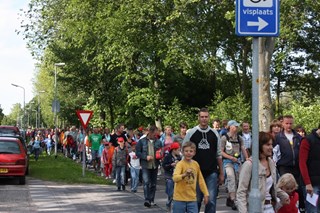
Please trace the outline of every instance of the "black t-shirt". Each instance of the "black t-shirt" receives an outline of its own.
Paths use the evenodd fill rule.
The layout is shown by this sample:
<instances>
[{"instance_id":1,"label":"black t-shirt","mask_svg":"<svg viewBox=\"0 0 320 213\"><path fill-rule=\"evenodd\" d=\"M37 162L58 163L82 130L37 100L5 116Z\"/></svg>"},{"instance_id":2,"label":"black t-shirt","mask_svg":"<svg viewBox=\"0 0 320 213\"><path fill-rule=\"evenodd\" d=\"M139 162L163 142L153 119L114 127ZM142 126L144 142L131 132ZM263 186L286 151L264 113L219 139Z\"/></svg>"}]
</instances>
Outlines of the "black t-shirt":
<instances>
[{"instance_id":1,"label":"black t-shirt","mask_svg":"<svg viewBox=\"0 0 320 213\"><path fill-rule=\"evenodd\" d=\"M190 141L196 144L196 153L193 159L198 162L202 173L204 177L206 177L212 173L217 171L218 166L217 159L217 152L219 139L219 135L217 131L209 127L206 129L202 129L197 126L189 130L184 140L184 142L186 141Z\"/></svg>"},{"instance_id":2,"label":"black t-shirt","mask_svg":"<svg viewBox=\"0 0 320 213\"><path fill-rule=\"evenodd\" d=\"M118 138L122 137L126 143L127 139L124 133L120 134L122 135L117 135L116 133L110 136L110 142L111 142L113 146L117 147L119 145L118 142Z\"/></svg>"}]
</instances>

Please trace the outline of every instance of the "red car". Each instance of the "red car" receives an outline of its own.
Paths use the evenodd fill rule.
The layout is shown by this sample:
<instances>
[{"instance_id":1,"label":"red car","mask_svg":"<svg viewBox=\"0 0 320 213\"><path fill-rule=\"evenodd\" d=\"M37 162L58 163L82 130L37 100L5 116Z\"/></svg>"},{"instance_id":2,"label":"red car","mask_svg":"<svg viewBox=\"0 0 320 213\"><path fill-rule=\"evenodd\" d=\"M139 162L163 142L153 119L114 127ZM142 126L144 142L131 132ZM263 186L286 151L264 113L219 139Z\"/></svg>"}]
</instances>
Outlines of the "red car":
<instances>
[{"instance_id":1,"label":"red car","mask_svg":"<svg viewBox=\"0 0 320 213\"><path fill-rule=\"evenodd\" d=\"M0 137L0 177L11 177L18 178L19 182L20 185L24 185L26 181L26 176L28 173L28 156L22 140L20 137L11 137L4 136Z\"/></svg>"}]
</instances>

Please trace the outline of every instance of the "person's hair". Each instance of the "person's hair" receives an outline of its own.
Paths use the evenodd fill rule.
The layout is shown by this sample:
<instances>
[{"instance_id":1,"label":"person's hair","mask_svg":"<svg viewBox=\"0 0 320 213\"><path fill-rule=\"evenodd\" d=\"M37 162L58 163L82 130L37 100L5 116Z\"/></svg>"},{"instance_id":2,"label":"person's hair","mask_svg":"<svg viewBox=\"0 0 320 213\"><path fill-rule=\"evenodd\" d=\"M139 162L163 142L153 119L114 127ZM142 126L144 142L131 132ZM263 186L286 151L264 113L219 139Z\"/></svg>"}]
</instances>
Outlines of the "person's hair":
<instances>
[{"instance_id":1,"label":"person's hair","mask_svg":"<svg viewBox=\"0 0 320 213\"><path fill-rule=\"evenodd\" d=\"M306 135L306 132L302 125L298 124L300 125L295 126L294 130L297 132L301 131L305 133Z\"/></svg>"},{"instance_id":2,"label":"person's hair","mask_svg":"<svg viewBox=\"0 0 320 213\"><path fill-rule=\"evenodd\" d=\"M286 186L287 187L294 187L292 188L297 189L298 187L298 185L294 177L291 173L285 173L287 174L283 174L279 179L277 185L278 188L282 188Z\"/></svg>"},{"instance_id":3,"label":"person's hair","mask_svg":"<svg viewBox=\"0 0 320 213\"><path fill-rule=\"evenodd\" d=\"M278 120L276 119L272 121L270 125L270 130L269 128L270 132L272 132L272 128L276 126L277 126L281 128L282 126L281 122Z\"/></svg>"},{"instance_id":4,"label":"person's hair","mask_svg":"<svg viewBox=\"0 0 320 213\"><path fill-rule=\"evenodd\" d=\"M226 127L228 123L228 121L229 120L225 119L224 120L223 119L221 123L223 127Z\"/></svg>"},{"instance_id":5,"label":"person's hair","mask_svg":"<svg viewBox=\"0 0 320 213\"><path fill-rule=\"evenodd\" d=\"M154 132L159 129L154 125L151 125L148 129L148 131L153 132Z\"/></svg>"},{"instance_id":6,"label":"person's hair","mask_svg":"<svg viewBox=\"0 0 320 213\"><path fill-rule=\"evenodd\" d=\"M196 146L193 142L189 141L186 142L184 142L182 146L182 147L181 151L182 149L182 153L186 147L192 147L190 148L196 150Z\"/></svg>"},{"instance_id":7,"label":"person's hair","mask_svg":"<svg viewBox=\"0 0 320 213\"><path fill-rule=\"evenodd\" d=\"M291 115L287 115L283 116L283 119L287 118L288 119L293 119L293 116Z\"/></svg>"},{"instance_id":8,"label":"person's hair","mask_svg":"<svg viewBox=\"0 0 320 213\"><path fill-rule=\"evenodd\" d=\"M261 131L260 133L259 131L259 153L262 153L263 151L263 145L267 144L269 141L273 139L272 135L269 133Z\"/></svg>"},{"instance_id":9,"label":"person's hair","mask_svg":"<svg viewBox=\"0 0 320 213\"><path fill-rule=\"evenodd\" d=\"M164 127L165 130L169 128L172 130L172 127L168 125Z\"/></svg>"},{"instance_id":10,"label":"person's hair","mask_svg":"<svg viewBox=\"0 0 320 213\"><path fill-rule=\"evenodd\" d=\"M201 108L199 111L198 115L200 115L201 112L208 112L209 114L209 110L206 108Z\"/></svg>"},{"instance_id":11,"label":"person's hair","mask_svg":"<svg viewBox=\"0 0 320 213\"><path fill-rule=\"evenodd\" d=\"M245 124L249 124L250 127L250 123L247 121L242 121L241 126L242 128L243 124L247 123Z\"/></svg>"},{"instance_id":12,"label":"person's hair","mask_svg":"<svg viewBox=\"0 0 320 213\"><path fill-rule=\"evenodd\" d=\"M115 130L118 131L122 126L126 126L125 125L121 123L117 125L116 124Z\"/></svg>"},{"instance_id":13,"label":"person's hair","mask_svg":"<svg viewBox=\"0 0 320 213\"><path fill-rule=\"evenodd\" d=\"M283 117L285 116L281 115L277 117L277 120L281 122L283 121Z\"/></svg>"},{"instance_id":14,"label":"person's hair","mask_svg":"<svg viewBox=\"0 0 320 213\"><path fill-rule=\"evenodd\" d=\"M186 122L180 122L179 127L182 128L183 127L188 128L188 126Z\"/></svg>"},{"instance_id":15,"label":"person's hair","mask_svg":"<svg viewBox=\"0 0 320 213\"><path fill-rule=\"evenodd\" d=\"M212 123L216 122L220 123L221 122L219 118L214 118L216 119L213 119Z\"/></svg>"}]
</instances>

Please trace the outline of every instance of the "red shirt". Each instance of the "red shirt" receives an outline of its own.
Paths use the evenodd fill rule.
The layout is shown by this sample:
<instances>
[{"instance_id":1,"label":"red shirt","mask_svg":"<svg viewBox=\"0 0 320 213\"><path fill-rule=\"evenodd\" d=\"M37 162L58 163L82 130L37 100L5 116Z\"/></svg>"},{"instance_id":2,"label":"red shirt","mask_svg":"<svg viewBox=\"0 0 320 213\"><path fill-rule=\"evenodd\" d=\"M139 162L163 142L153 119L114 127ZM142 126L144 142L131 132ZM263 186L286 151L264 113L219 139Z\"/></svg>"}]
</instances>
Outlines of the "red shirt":
<instances>
[{"instance_id":1,"label":"red shirt","mask_svg":"<svg viewBox=\"0 0 320 213\"><path fill-rule=\"evenodd\" d=\"M278 213L298 213L299 200L299 196L297 192L293 192L292 195L289 195L290 203L291 204L283 205L278 211Z\"/></svg>"}]
</instances>

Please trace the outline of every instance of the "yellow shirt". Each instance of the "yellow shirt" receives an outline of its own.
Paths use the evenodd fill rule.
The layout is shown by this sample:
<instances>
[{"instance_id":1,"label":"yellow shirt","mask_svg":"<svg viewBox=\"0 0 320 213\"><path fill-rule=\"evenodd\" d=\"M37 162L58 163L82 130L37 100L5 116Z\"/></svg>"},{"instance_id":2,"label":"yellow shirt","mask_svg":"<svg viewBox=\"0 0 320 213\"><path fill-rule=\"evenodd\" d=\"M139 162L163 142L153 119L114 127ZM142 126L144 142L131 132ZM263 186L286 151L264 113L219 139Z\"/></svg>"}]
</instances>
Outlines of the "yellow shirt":
<instances>
[{"instance_id":1,"label":"yellow shirt","mask_svg":"<svg viewBox=\"0 0 320 213\"><path fill-rule=\"evenodd\" d=\"M195 201L197 200L196 193L196 185L198 181L200 189L204 195L205 196L209 196L209 193L205 182L201 172L199 164L196 161L192 160L190 162L185 160L182 160L178 162L174 171L173 178L174 183L175 181L173 200L180 201ZM186 172L187 169L192 169L192 174L183 178L182 179L182 175Z\"/></svg>"}]
</instances>

